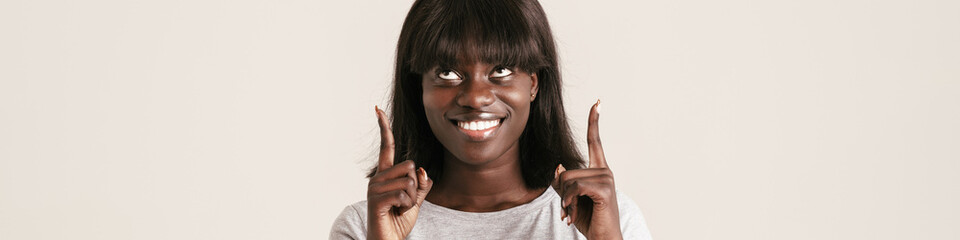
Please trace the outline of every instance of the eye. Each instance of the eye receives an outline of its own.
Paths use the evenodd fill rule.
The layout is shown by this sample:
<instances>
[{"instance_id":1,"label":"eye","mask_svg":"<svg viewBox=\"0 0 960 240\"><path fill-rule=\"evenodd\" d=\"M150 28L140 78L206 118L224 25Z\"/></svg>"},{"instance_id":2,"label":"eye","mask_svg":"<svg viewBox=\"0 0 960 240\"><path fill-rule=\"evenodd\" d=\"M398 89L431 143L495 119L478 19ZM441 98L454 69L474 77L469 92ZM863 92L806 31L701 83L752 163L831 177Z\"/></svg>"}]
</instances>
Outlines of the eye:
<instances>
[{"instance_id":1,"label":"eye","mask_svg":"<svg viewBox=\"0 0 960 240\"><path fill-rule=\"evenodd\" d=\"M510 75L514 72L508 68L504 67L496 67L493 72L491 77L499 78L501 77L505 77Z\"/></svg>"},{"instance_id":2,"label":"eye","mask_svg":"<svg viewBox=\"0 0 960 240\"><path fill-rule=\"evenodd\" d=\"M442 79L447 80L461 80L461 78L455 71L449 70L442 70L440 71L439 71L437 76Z\"/></svg>"}]
</instances>

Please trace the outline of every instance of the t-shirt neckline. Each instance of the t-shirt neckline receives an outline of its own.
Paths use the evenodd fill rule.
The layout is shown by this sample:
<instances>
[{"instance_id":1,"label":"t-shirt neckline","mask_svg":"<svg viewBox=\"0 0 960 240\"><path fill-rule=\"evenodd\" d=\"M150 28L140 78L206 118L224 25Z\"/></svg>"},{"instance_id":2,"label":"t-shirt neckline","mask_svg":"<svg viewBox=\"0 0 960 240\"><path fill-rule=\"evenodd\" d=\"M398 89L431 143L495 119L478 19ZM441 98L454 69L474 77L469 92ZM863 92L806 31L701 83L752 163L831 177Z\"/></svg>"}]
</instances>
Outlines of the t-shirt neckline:
<instances>
[{"instance_id":1,"label":"t-shirt neckline","mask_svg":"<svg viewBox=\"0 0 960 240\"><path fill-rule=\"evenodd\" d=\"M458 216L469 218L485 218L485 219L503 216L504 217L514 216L521 213L527 213L534 209L542 208L546 204L547 204L557 196L554 190L549 185L542 194L530 202L502 210L490 212L467 212L449 208L434 204L428 201L424 200L421 211L434 212L438 214Z\"/></svg>"}]
</instances>

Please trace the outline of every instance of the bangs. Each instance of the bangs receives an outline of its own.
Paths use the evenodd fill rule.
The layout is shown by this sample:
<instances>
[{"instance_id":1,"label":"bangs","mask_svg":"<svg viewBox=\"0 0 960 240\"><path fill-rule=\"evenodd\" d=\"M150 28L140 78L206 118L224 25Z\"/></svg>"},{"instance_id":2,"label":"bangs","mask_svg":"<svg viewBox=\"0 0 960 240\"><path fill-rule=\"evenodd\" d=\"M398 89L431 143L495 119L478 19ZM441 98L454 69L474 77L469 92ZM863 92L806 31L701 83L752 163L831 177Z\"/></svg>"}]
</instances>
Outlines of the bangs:
<instances>
[{"instance_id":1,"label":"bangs","mask_svg":"<svg viewBox=\"0 0 960 240\"><path fill-rule=\"evenodd\" d=\"M423 73L436 66L445 67L455 67L477 62L516 68L531 73L550 65L551 60L545 57L549 55L541 51L546 37L538 30L548 26L536 26L538 15L526 11L541 11L538 7L532 9L519 1L504 0L484 1L440 1L424 4L439 5L435 6L414 7L414 9L430 9L429 12L417 13L411 12L411 16L420 16L419 19L407 19L412 26L404 26L404 31L411 31L411 38L406 47L407 64L412 72Z\"/></svg>"}]
</instances>

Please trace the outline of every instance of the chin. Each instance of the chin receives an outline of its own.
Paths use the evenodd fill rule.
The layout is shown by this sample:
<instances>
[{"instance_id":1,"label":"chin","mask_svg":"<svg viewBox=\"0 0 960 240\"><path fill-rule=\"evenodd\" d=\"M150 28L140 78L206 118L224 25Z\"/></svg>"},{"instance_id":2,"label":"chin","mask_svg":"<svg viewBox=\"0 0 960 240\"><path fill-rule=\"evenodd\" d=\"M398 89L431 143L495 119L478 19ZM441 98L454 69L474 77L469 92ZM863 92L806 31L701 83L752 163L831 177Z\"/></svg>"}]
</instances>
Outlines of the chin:
<instances>
[{"instance_id":1,"label":"chin","mask_svg":"<svg viewBox=\"0 0 960 240\"><path fill-rule=\"evenodd\" d=\"M505 143L498 141L493 141L482 143L469 142L463 143L452 151L449 149L446 150L458 161L468 165L483 165L493 162L502 157L509 152L517 150L515 148L517 143L515 140L513 144Z\"/></svg>"},{"instance_id":2,"label":"chin","mask_svg":"<svg viewBox=\"0 0 960 240\"><path fill-rule=\"evenodd\" d=\"M495 154L488 152L479 152L481 153L473 152L463 152L459 153L450 153L458 160L466 164L471 165L482 165L493 161L497 159L501 154Z\"/></svg>"}]
</instances>

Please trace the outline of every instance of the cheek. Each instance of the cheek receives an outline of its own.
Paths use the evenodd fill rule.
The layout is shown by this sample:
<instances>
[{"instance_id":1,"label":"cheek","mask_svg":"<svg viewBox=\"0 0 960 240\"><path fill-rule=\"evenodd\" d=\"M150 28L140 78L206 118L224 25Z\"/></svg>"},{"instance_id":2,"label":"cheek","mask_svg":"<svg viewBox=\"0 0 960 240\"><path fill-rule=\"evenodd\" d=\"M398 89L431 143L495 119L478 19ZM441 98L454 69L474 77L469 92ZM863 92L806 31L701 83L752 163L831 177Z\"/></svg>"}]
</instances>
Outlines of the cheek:
<instances>
[{"instance_id":1,"label":"cheek","mask_svg":"<svg viewBox=\"0 0 960 240\"><path fill-rule=\"evenodd\" d=\"M443 124L447 123L444 117L445 112L451 110L450 106L455 106L454 99L456 95L456 92L449 89L438 89L425 86L423 89L422 100L425 115L431 127L435 131L442 129ZM437 134L439 133L435 132L433 133Z\"/></svg>"},{"instance_id":2,"label":"cheek","mask_svg":"<svg viewBox=\"0 0 960 240\"><path fill-rule=\"evenodd\" d=\"M451 100L450 94L448 94L444 91L438 91L435 89L428 88L424 88L422 99L425 110L429 115L433 111L438 111L448 104Z\"/></svg>"},{"instance_id":3,"label":"cheek","mask_svg":"<svg viewBox=\"0 0 960 240\"><path fill-rule=\"evenodd\" d=\"M530 88L519 84L516 86L512 87L507 91L502 92L500 96L501 100L511 107L516 118L516 125L510 128L522 131L528 120L530 109Z\"/></svg>"},{"instance_id":4,"label":"cheek","mask_svg":"<svg viewBox=\"0 0 960 240\"><path fill-rule=\"evenodd\" d=\"M443 116L444 112L444 97L439 92L433 91L426 87L423 89L422 100L425 117L432 133L439 138L441 138L445 135L445 131L442 125L445 121Z\"/></svg>"}]
</instances>

